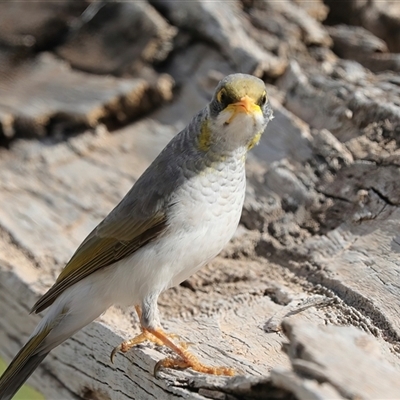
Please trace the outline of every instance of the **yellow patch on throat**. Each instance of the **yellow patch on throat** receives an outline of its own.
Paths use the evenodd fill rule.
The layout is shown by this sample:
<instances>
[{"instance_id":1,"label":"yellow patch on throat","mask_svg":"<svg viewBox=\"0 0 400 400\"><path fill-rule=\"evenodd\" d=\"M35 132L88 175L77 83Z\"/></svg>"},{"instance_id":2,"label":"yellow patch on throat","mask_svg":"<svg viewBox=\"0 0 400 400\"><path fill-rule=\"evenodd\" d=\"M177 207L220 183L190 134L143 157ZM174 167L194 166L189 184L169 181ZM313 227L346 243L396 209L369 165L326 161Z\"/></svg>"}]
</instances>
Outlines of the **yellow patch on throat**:
<instances>
[{"instance_id":1,"label":"yellow patch on throat","mask_svg":"<svg viewBox=\"0 0 400 400\"><path fill-rule=\"evenodd\" d=\"M248 150L252 149L254 146L258 144L262 135L263 131L260 131L252 138L247 147Z\"/></svg>"},{"instance_id":2,"label":"yellow patch on throat","mask_svg":"<svg viewBox=\"0 0 400 400\"><path fill-rule=\"evenodd\" d=\"M208 120L205 120L202 124L201 126L198 144L199 149L203 151L207 151L210 149L211 143L211 131L210 129Z\"/></svg>"}]
</instances>

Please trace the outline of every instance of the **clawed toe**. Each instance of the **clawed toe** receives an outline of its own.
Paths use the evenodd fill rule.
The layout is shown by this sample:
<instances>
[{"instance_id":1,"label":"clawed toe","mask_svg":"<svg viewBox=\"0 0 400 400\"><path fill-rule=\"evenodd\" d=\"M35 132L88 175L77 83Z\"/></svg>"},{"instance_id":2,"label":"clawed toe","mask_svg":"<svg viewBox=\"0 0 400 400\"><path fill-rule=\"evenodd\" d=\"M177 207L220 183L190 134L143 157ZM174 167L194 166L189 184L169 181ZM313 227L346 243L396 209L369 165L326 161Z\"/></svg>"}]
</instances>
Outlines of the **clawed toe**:
<instances>
[{"instance_id":1,"label":"clawed toe","mask_svg":"<svg viewBox=\"0 0 400 400\"><path fill-rule=\"evenodd\" d=\"M136 345L141 343L147 340L153 340L152 335L151 335L147 332L143 331L143 332L134 338L124 341L114 348L111 353L110 358L111 362L114 363L114 360L115 356L118 352L122 352L125 353L130 350L130 349Z\"/></svg>"},{"instance_id":2,"label":"clawed toe","mask_svg":"<svg viewBox=\"0 0 400 400\"><path fill-rule=\"evenodd\" d=\"M187 361L184 360L179 357L167 357L157 362L154 368L154 370L153 374L156 378L158 371L162 368L183 369L190 367L190 366Z\"/></svg>"},{"instance_id":3,"label":"clawed toe","mask_svg":"<svg viewBox=\"0 0 400 400\"><path fill-rule=\"evenodd\" d=\"M154 376L157 376L158 371L162 368L181 369L185 369L190 368L195 371L208 374L230 376L234 376L235 372L232 368L226 367L217 367L209 366L202 364L192 353L187 353L188 358L174 357L168 357L157 362L154 369Z\"/></svg>"},{"instance_id":4,"label":"clawed toe","mask_svg":"<svg viewBox=\"0 0 400 400\"><path fill-rule=\"evenodd\" d=\"M184 369L191 368L198 372L217 375L233 376L235 373L233 369L226 367L215 367L202 364L195 355L187 351L188 343L181 342L178 346L170 339L173 337L177 337L177 335L167 334L159 329L155 329L151 330L147 329L143 329L141 334L132 339L124 341L119 345L115 347L111 353L110 358L113 364L115 356L118 352L126 352L136 345L148 340L160 345L164 345L168 347L176 353L178 357L168 357L156 363L154 370L155 377L160 368Z\"/></svg>"},{"instance_id":5,"label":"clawed toe","mask_svg":"<svg viewBox=\"0 0 400 400\"><path fill-rule=\"evenodd\" d=\"M122 347L122 342L121 344L115 347L112 351L110 355L110 359L111 363L114 363L115 355L119 352L121 351Z\"/></svg>"}]
</instances>

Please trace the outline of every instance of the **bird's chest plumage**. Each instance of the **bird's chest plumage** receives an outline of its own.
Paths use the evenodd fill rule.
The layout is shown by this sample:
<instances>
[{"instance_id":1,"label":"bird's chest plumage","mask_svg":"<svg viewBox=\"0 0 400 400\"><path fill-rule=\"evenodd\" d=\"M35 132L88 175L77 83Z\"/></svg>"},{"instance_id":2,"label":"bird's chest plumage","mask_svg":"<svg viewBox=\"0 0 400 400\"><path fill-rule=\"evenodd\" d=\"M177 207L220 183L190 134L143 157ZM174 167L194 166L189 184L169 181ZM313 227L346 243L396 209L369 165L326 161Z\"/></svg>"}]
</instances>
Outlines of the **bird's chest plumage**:
<instances>
[{"instance_id":1,"label":"bird's chest plumage","mask_svg":"<svg viewBox=\"0 0 400 400\"><path fill-rule=\"evenodd\" d=\"M176 262L175 277L172 284L176 284L185 279L211 259L217 255L234 234L240 219L244 199L246 182L245 178L244 163L240 161L234 165L228 165L221 169L209 167L204 169L181 186L175 195L177 200L172 209L170 220L170 234L176 237L175 243L178 256Z\"/></svg>"},{"instance_id":2,"label":"bird's chest plumage","mask_svg":"<svg viewBox=\"0 0 400 400\"><path fill-rule=\"evenodd\" d=\"M225 224L225 228L237 224L242 208L245 190L245 173L243 161L236 160L230 163L223 163L204 167L200 172L190 178L179 189L176 195L177 201L174 208L177 218L176 223L180 218L180 223L188 230L196 230L203 226L209 227L209 229L215 229L219 228L220 224Z\"/></svg>"}]
</instances>

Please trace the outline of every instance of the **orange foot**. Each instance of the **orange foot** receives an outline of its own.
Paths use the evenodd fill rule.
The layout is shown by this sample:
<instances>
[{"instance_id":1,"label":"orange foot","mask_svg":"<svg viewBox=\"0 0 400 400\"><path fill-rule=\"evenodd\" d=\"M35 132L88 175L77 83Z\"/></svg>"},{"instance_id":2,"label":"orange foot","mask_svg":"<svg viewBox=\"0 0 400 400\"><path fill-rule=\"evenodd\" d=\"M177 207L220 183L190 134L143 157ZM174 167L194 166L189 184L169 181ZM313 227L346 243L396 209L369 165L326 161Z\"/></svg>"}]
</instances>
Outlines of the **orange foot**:
<instances>
[{"instance_id":1,"label":"orange foot","mask_svg":"<svg viewBox=\"0 0 400 400\"><path fill-rule=\"evenodd\" d=\"M148 329L142 328L142 333L138 335L134 338L123 342L118 346L113 349L110 357L112 363L117 352L126 352L136 345L148 340L157 344L158 345L164 345L168 347L176 353L179 357L168 357L158 362L154 368L154 376L161 367L180 369L191 368L196 371L210 374L232 376L235 374L233 369L226 367L218 367L208 366L201 363L196 356L189 352L185 343L176 344L170 339L176 337L176 335L168 335L160 329ZM140 316L140 309L137 308L138 313Z\"/></svg>"}]
</instances>

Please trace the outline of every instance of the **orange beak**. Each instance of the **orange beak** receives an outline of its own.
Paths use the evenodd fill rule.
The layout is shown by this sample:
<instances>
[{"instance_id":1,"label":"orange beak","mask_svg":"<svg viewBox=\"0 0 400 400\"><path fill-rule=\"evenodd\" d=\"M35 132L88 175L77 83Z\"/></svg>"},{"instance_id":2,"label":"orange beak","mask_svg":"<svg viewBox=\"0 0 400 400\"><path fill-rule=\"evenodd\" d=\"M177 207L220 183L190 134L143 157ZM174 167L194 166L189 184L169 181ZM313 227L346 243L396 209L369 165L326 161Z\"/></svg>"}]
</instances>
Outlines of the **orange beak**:
<instances>
[{"instance_id":1,"label":"orange beak","mask_svg":"<svg viewBox=\"0 0 400 400\"><path fill-rule=\"evenodd\" d=\"M253 114L257 112L261 112L261 108L255 103L253 99L246 95L240 99L241 100L237 102L229 105L226 109L232 111L232 114L227 123L230 123L238 113L243 113L252 115Z\"/></svg>"}]
</instances>

